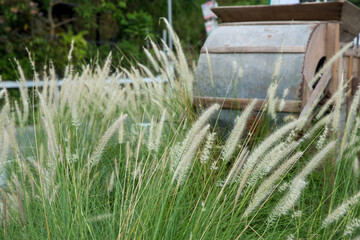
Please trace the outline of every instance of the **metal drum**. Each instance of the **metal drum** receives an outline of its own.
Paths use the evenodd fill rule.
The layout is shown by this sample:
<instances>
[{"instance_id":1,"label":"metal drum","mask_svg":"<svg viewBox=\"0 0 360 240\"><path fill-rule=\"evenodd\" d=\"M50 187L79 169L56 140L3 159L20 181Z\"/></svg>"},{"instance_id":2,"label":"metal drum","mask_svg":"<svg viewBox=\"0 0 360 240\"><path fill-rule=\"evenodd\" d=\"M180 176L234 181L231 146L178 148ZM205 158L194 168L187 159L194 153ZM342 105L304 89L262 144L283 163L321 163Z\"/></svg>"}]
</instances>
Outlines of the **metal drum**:
<instances>
[{"instance_id":1,"label":"metal drum","mask_svg":"<svg viewBox=\"0 0 360 240\"><path fill-rule=\"evenodd\" d=\"M341 60L336 61L327 77L322 77L314 84L310 83L313 78L322 65L334 55L340 48L342 43L351 39L360 31L359 26L355 28L347 22L344 14L360 17L359 9L348 2L334 3L319 3L272 6L222 7L212 9L223 22L210 34L201 50L197 66L194 86L195 104L206 107L216 102L220 104L223 109L219 119L219 126L231 125L236 115L253 99L259 99L254 109L258 111L263 107L267 97L267 90L273 81L278 81L276 96L282 100L285 89L288 93L285 97L285 107L280 111L286 114L291 113L300 114L315 95L320 94L331 96L337 89L340 73L344 67L348 69ZM354 53L354 57L360 57Z\"/></svg>"}]
</instances>

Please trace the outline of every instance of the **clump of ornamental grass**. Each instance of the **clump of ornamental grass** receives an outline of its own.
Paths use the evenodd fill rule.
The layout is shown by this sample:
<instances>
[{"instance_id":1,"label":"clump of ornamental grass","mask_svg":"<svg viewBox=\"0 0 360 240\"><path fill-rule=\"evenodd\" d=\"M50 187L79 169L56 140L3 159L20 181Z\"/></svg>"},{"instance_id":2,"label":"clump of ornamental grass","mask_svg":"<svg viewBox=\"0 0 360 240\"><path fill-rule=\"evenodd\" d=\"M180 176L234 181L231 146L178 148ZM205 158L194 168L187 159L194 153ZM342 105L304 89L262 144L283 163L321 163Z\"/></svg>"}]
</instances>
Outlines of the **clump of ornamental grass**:
<instances>
[{"instance_id":1,"label":"clump of ornamental grass","mask_svg":"<svg viewBox=\"0 0 360 240\"><path fill-rule=\"evenodd\" d=\"M26 77L19 66L21 92L19 101L10 102L7 89L0 90L0 176L6 175L6 181L0 184L0 238L9 239L89 239L238 239L249 238L288 239L321 237L327 239L351 236L358 230L359 188L356 166L360 135L360 119L356 111L359 105L358 92L354 99L346 125L346 134L339 139L338 132L341 128L340 113L347 81L344 81L332 98L320 109L311 108L312 113L289 121L271 131L262 131L245 134L247 124L256 104L256 99L238 116L228 138L222 139L215 125L209 125L209 119L221 112L221 106L216 104L207 108L198 117L192 110L193 69L188 65L178 37L169 29L175 44L174 53L165 45L163 50L150 38L151 49L144 49L149 64L140 63L128 69L112 67L110 54L103 64L84 65L79 72L72 67L71 46L64 78L60 89L55 67L50 63L41 73L34 73L34 81L38 83L40 74L44 79L44 87L34 87L34 99L30 99L24 84ZM279 57L273 77L275 82L268 94L266 110L258 112L258 117L268 113L276 120L276 112L285 105L276 94L280 68L286 68ZM264 127L255 121L251 129ZM234 63L234 69L243 68ZM35 63L31 59L34 72ZM118 80L125 79L125 84Z\"/></svg>"}]
</instances>

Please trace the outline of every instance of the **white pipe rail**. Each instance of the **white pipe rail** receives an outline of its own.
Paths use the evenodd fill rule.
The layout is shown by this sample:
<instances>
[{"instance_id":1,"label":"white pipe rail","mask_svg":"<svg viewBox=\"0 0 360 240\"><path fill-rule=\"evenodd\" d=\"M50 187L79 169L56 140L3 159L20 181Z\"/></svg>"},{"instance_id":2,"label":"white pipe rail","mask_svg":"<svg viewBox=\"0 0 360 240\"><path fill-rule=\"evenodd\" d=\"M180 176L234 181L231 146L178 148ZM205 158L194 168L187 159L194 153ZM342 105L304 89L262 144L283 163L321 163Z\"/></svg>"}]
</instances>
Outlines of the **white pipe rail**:
<instances>
[{"instance_id":1,"label":"white pipe rail","mask_svg":"<svg viewBox=\"0 0 360 240\"><path fill-rule=\"evenodd\" d=\"M17 81L1 81L0 84L0 89L6 88L7 89L13 89L20 88L21 85L22 84ZM39 83L37 85L35 81L26 81L26 88L42 87L45 85L45 81L39 81ZM120 83L121 85L130 84L132 83L132 80L128 78L123 78L125 79L116 79L116 82ZM169 81L156 75L155 80L156 82L161 83L165 83ZM152 83L153 81L153 79L149 78L143 78L143 82L146 83ZM62 86L63 80L58 80L58 82L57 84L59 87ZM110 79L106 79L106 83L110 83L111 80Z\"/></svg>"}]
</instances>

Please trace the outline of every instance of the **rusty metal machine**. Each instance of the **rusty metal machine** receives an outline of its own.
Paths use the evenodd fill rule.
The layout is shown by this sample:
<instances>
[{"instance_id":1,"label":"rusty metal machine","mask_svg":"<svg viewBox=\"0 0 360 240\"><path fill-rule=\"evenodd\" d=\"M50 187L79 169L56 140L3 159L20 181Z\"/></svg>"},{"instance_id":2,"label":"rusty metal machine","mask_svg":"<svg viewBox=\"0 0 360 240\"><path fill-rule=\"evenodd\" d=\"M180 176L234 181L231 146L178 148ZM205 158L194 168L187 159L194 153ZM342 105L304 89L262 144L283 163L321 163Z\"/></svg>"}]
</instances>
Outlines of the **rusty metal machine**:
<instances>
[{"instance_id":1,"label":"rusty metal machine","mask_svg":"<svg viewBox=\"0 0 360 240\"><path fill-rule=\"evenodd\" d=\"M346 0L336 2L312 3L285 5L225 7L211 8L222 22L208 37L201 51L197 67L194 87L196 104L206 107L216 102L222 106L223 110L219 120L226 123L232 115L236 115L254 98L259 99L254 110L261 110L267 95L267 90L274 79L273 75L276 67L279 84L276 94L280 100L285 90L288 89L288 93L285 98L285 105L280 112L301 114L316 96L320 94L329 97L337 90L342 74L348 79L355 82L360 76L360 47L355 44L334 62L330 70L312 85L311 81L319 69L340 50L342 46L354 40L360 34L360 9ZM349 88L355 85L350 83ZM275 65L281 61L280 66Z\"/></svg>"}]
</instances>

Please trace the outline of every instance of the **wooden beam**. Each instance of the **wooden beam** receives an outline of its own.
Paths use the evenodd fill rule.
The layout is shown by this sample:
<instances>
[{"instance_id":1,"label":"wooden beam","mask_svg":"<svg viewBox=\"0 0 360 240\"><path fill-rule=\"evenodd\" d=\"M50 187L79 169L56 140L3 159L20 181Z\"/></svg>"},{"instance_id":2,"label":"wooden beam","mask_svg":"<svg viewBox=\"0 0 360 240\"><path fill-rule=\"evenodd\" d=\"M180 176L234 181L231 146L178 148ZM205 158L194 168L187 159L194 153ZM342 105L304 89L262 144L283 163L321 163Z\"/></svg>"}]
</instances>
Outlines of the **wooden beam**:
<instances>
[{"instance_id":1,"label":"wooden beam","mask_svg":"<svg viewBox=\"0 0 360 240\"><path fill-rule=\"evenodd\" d=\"M351 78L353 77L353 62L354 56L352 55L349 56L348 65L348 72L347 79L350 80L349 84L350 84L351 87Z\"/></svg>"},{"instance_id":2,"label":"wooden beam","mask_svg":"<svg viewBox=\"0 0 360 240\"><path fill-rule=\"evenodd\" d=\"M327 25L326 42L326 57L328 62L339 50L340 43L339 45L340 24L338 23L328 23ZM339 81L339 75L340 73L339 68L340 66L339 61L339 57L334 63L332 66L332 79L330 83L326 92L332 95L335 93L338 87Z\"/></svg>"},{"instance_id":3,"label":"wooden beam","mask_svg":"<svg viewBox=\"0 0 360 240\"><path fill-rule=\"evenodd\" d=\"M280 5L272 5L242 6L220 7L212 8L212 11L224 22L232 22L255 21L283 21L289 20L312 21L316 20L321 21L327 21L331 20L340 21L341 19L342 8L344 3L342 2L328 2L324 3L310 3L302 4Z\"/></svg>"},{"instance_id":4,"label":"wooden beam","mask_svg":"<svg viewBox=\"0 0 360 240\"><path fill-rule=\"evenodd\" d=\"M290 20L288 21L265 21L247 22L231 22L219 23L218 26L231 26L248 25L301 25L316 24L325 23L322 21L296 21ZM336 22L338 21L333 21Z\"/></svg>"},{"instance_id":5,"label":"wooden beam","mask_svg":"<svg viewBox=\"0 0 360 240\"><path fill-rule=\"evenodd\" d=\"M306 49L306 46L249 46L233 47L229 46L227 47L213 47L207 48L209 54L210 53L215 53L219 54L224 53L305 53ZM206 53L206 49L202 48L200 53Z\"/></svg>"},{"instance_id":6,"label":"wooden beam","mask_svg":"<svg viewBox=\"0 0 360 240\"><path fill-rule=\"evenodd\" d=\"M318 65L323 58L326 57L326 42L327 24L322 23L317 25L317 26L312 33L310 39L308 43L304 61L303 70L303 89L302 94L303 92L302 100L304 104L306 103L311 94L313 90L312 86L310 84L314 76L317 72Z\"/></svg>"},{"instance_id":7,"label":"wooden beam","mask_svg":"<svg viewBox=\"0 0 360 240\"><path fill-rule=\"evenodd\" d=\"M353 90L352 91L353 82L352 84L353 74L353 62L354 57L351 55L350 54L348 61L348 71L347 80L349 81L348 86L348 93L346 97L347 103L347 112L348 114L351 106L351 103L353 98L352 94Z\"/></svg>"},{"instance_id":8,"label":"wooden beam","mask_svg":"<svg viewBox=\"0 0 360 240\"><path fill-rule=\"evenodd\" d=\"M322 76L319 81L315 88L312 92L305 105L300 114L300 117L306 115L314 104L318 104L318 102L320 98L322 93L324 93L324 91L327 86L328 85L331 78L331 69L327 69Z\"/></svg>"},{"instance_id":9,"label":"wooden beam","mask_svg":"<svg viewBox=\"0 0 360 240\"><path fill-rule=\"evenodd\" d=\"M195 97L194 100L194 104L197 105L201 104L202 107L208 107L216 103L218 104L224 109L240 110L245 109L248 105L253 99L231 98L209 97ZM301 101L291 100L286 100L285 105L281 112L296 113L300 113L301 111L302 102ZM259 111L263 109L267 100L261 99L257 99L257 101L254 108L255 111Z\"/></svg>"},{"instance_id":10,"label":"wooden beam","mask_svg":"<svg viewBox=\"0 0 360 240\"><path fill-rule=\"evenodd\" d=\"M354 36L358 35L360 31L360 9L353 4L348 1L345 1L343 5L341 16L341 27L342 31L347 32Z\"/></svg>"}]
</instances>

